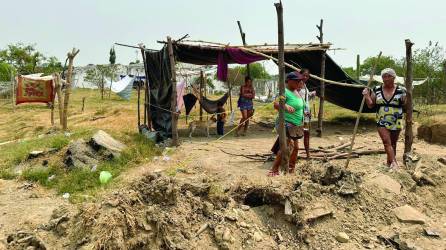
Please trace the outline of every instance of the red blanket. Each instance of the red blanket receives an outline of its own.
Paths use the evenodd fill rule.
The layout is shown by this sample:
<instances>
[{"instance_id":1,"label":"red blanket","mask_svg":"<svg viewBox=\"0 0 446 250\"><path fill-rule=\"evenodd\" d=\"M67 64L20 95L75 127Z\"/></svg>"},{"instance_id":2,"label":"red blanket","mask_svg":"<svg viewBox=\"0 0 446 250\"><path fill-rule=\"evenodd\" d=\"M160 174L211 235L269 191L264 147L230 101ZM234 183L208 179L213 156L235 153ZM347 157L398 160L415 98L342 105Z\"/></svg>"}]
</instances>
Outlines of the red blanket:
<instances>
[{"instance_id":1,"label":"red blanket","mask_svg":"<svg viewBox=\"0 0 446 250\"><path fill-rule=\"evenodd\" d=\"M16 98L16 104L25 103L31 103L35 102L44 103L51 103L54 99L54 95L53 80L33 78L29 78L22 76L18 76L18 82Z\"/></svg>"}]
</instances>

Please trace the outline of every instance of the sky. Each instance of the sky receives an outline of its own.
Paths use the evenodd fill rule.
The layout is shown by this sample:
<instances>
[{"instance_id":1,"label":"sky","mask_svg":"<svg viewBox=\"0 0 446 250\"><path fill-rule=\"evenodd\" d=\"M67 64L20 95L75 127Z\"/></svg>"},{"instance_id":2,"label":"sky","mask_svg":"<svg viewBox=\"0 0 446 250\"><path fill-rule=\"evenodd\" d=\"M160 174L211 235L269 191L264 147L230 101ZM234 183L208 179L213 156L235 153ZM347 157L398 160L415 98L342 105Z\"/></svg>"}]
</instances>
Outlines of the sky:
<instances>
[{"instance_id":1,"label":"sky","mask_svg":"<svg viewBox=\"0 0 446 250\"><path fill-rule=\"evenodd\" d=\"M81 50L74 65L99 64L108 63L109 50L115 42L136 45L143 42L148 48L158 49L162 46L156 40L165 40L168 35L175 40L189 33L190 39L229 43L233 45L242 44L236 20L241 22L248 44L277 43L277 17L274 5L276 0L169 0L160 1L146 0L129 0L125 1L105 0L78 0L74 1L54 0L1 0L0 29L0 48L5 48L7 44L20 42L28 44L35 44L38 50L49 56L55 56L62 61L73 46ZM324 18L324 42L333 43L332 47L346 49L328 52L336 62L344 67L356 65L356 55L360 54L361 60L376 55L382 50L383 54L400 58L405 55L404 40L408 38L415 43L414 49L426 47L430 39L446 47L446 1L442 0L336 0L313 0L309 1L283 0L284 12L284 31L285 41L289 43L317 43L318 31L316 25ZM116 47L117 63L127 64L138 56L134 48Z\"/></svg>"}]
</instances>

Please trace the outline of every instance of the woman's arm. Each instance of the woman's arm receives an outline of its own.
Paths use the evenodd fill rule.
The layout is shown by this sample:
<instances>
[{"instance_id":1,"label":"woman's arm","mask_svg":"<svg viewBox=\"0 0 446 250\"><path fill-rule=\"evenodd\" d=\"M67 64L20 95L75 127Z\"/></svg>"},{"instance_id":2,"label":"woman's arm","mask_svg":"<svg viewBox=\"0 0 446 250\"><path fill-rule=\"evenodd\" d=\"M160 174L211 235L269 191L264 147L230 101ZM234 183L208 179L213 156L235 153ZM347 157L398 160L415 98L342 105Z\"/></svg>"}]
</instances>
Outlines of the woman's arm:
<instances>
[{"instance_id":1,"label":"woman's arm","mask_svg":"<svg viewBox=\"0 0 446 250\"><path fill-rule=\"evenodd\" d=\"M365 88L362 93L365 99L365 101L367 105L369 108L373 108L375 105L375 95L370 89L366 88Z\"/></svg>"}]
</instances>

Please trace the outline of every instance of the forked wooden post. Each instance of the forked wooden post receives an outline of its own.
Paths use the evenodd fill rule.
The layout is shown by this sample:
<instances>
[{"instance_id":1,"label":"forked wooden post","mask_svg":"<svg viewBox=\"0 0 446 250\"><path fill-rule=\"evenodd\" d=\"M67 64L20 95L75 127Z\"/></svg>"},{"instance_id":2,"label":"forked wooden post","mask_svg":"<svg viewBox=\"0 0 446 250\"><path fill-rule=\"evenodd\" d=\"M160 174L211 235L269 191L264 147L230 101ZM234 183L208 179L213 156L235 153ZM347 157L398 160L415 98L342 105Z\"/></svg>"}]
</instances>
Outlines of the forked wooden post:
<instances>
[{"instance_id":1,"label":"forked wooden post","mask_svg":"<svg viewBox=\"0 0 446 250\"><path fill-rule=\"evenodd\" d=\"M81 112L84 112L85 107L85 103L86 97L83 97L82 100L82 107Z\"/></svg>"},{"instance_id":2,"label":"forked wooden post","mask_svg":"<svg viewBox=\"0 0 446 250\"><path fill-rule=\"evenodd\" d=\"M348 168L353 148L359 122L363 109L365 102L365 97L363 96L361 103L360 108L358 112L356 121L352 137L348 153L347 158L346 165L345 163L345 168ZM379 61L382 54L382 52L380 52L374 64L371 72L370 73L370 77L367 86L368 89L373 81L373 77L375 73L377 65Z\"/></svg>"},{"instance_id":3,"label":"forked wooden post","mask_svg":"<svg viewBox=\"0 0 446 250\"><path fill-rule=\"evenodd\" d=\"M11 70L11 95L12 105L12 109L15 110L15 94L16 96L15 91L15 78L13 70Z\"/></svg>"},{"instance_id":4,"label":"forked wooden post","mask_svg":"<svg viewBox=\"0 0 446 250\"><path fill-rule=\"evenodd\" d=\"M287 142L285 127L284 113L285 111L285 102L284 98L285 92L285 77L284 54L284 44L283 21L283 6L281 1L274 4L276 9L278 21L278 57L279 79L278 83L279 85L279 107L279 127L278 129L280 148L282 158L281 163L281 170L288 174L289 162L289 152Z\"/></svg>"},{"instance_id":5,"label":"forked wooden post","mask_svg":"<svg viewBox=\"0 0 446 250\"><path fill-rule=\"evenodd\" d=\"M323 126L324 107L325 93L325 81L321 79L320 84L320 94L319 99L320 97L320 102L318 116L318 120L317 135L322 138ZM323 51L321 57L321 73L320 75L324 80L325 76L325 69L326 53L327 52ZM323 44L323 19L320 20L320 26L316 25L319 31L319 36L316 37L320 40L320 44Z\"/></svg>"},{"instance_id":6,"label":"forked wooden post","mask_svg":"<svg viewBox=\"0 0 446 250\"><path fill-rule=\"evenodd\" d=\"M176 84L177 86L176 79L176 73L175 60L172 41L170 37L168 35L167 39L168 45L169 58L170 60L171 74L172 94L171 101L172 123L172 146L178 146L178 134L177 125L178 121L177 108L177 97Z\"/></svg>"},{"instance_id":7,"label":"forked wooden post","mask_svg":"<svg viewBox=\"0 0 446 250\"><path fill-rule=\"evenodd\" d=\"M72 52L69 52L67 56L68 56L69 62L68 69L65 92L63 110L63 120L62 127L63 131L67 131L67 127L68 109L70 95L71 93L71 88L73 69L73 65L75 56L79 53L78 49L73 48Z\"/></svg>"},{"instance_id":8,"label":"forked wooden post","mask_svg":"<svg viewBox=\"0 0 446 250\"><path fill-rule=\"evenodd\" d=\"M59 119L59 123L61 127L63 123L63 99L61 91L61 78L59 73L53 75L53 76L55 80L55 85L56 93L58 101Z\"/></svg>"},{"instance_id":9,"label":"forked wooden post","mask_svg":"<svg viewBox=\"0 0 446 250\"><path fill-rule=\"evenodd\" d=\"M243 32L240 21L237 21L237 22L239 29L242 40L243 46L246 46L247 45L246 40L246 34ZM247 76L250 76L250 68L248 63L246 66L247 72Z\"/></svg>"},{"instance_id":10,"label":"forked wooden post","mask_svg":"<svg viewBox=\"0 0 446 250\"><path fill-rule=\"evenodd\" d=\"M413 117L412 88L413 76L412 53L412 47L414 44L408 39L405 40L406 52L406 75L405 79L406 95L406 106L405 129L405 136L404 159L404 163L408 153L412 152L413 136L413 127L412 129L413 121Z\"/></svg>"}]
</instances>

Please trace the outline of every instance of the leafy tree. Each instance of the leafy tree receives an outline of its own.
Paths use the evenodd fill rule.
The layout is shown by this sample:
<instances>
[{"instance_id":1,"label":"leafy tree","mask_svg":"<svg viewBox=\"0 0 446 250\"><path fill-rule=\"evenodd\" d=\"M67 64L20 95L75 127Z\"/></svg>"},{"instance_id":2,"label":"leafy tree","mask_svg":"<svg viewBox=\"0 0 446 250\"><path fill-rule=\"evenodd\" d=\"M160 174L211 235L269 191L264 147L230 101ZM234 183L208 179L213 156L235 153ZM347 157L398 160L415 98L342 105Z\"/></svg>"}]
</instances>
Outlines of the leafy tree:
<instances>
[{"instance_id":1,"label":"leafy tree","mask_svg":"<svg viewBox=\"0 0 446 250\"><path fill-rule=\"evenodd\" d=\"M11 79L11 72L15 72L14 71L13 67L5 62L0 62L0 81L10 81Z\"/></svg>"},{"instance_id":2,"label":"leafy tree","mask_svg":"<svg viewBox=\"0 0 446 250\"><path fill-rule=\"evenodd\" d=\"M111 78L112 76L112 71L110 65L97 65L92 68L87 70L86 73L86 77L85 75L84 80L92 83L96 85L100 91L101 93L101 98L104 99L105 88L106 78Z\"/></svg>"},{"instance_id":3,"label":"leafy tree","mask_svg":"<svg viewBox=\"0 0 446 250\"><path fill-rule=\"evenodd\" d=\"M381 57L376 67L375 74L380 74L381 71L386 68L391 68L395 70L398 76L399 75L403 75L404 71L403 66L399 60L394 58L390 56L381 56ZM376 56L372 57L367 57L361 65L361 75L370 74L375 63L377 58Z\"/></svg>"},{"instance_id":4,"label":"leafy tree","mask_svg":"<svg viewBox=\"0 0 446 250\"><path fill-rule=\"evenodd\" d=\"M205 79L207 87L211 89L214 89L215 87L211 78L206 76L205 75ZM192 81L193 85L194 85L198 88L199 88L201 81L201 77L194 77Z\"/></svg>"},{"instance_id":5,"label":"leafy tree","mask_svg":"<svg viewBox=\"0 0 446 250\"><path fill-rule=\"evenodd\" d=\"M356 76L356 69L355 69L352 67L343 67L342 69L351 77L355 78Z\"/></svg>"},{"instance_id":6,"label":"leafy tree","mask_svg":"<svg viewBox=\"0 0 446 250\"><path fill-rule=\"evenodd\" d=\"M113 82L113 80L115 76L116 67L115 66L116 58L116 54L113 46L110 50L109 55L110 69L111 77L111 81L109 93L109 100L111 96L111 90Z\"/></svg>"},{"instance_id":7,"label":"leafy tree","mask_svg":"<svg viewBox=\"0 0 446 250\"><path fill-rule=\"evenodd\" d=\"M50 57L39 67L39 71L47 75L57 72L61 72L63 70L63 66L61 62L55 57Z\"/></svg>"}]
</instances>

